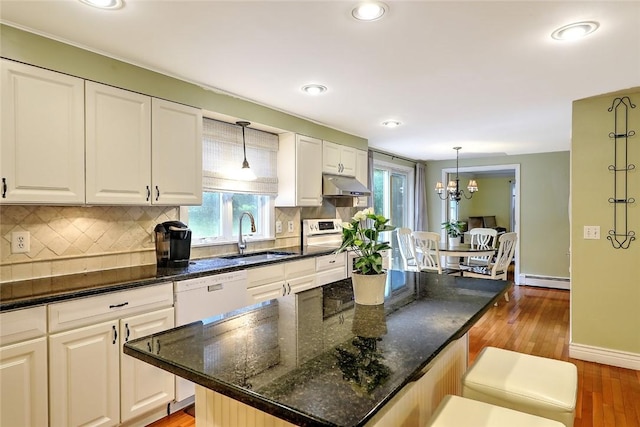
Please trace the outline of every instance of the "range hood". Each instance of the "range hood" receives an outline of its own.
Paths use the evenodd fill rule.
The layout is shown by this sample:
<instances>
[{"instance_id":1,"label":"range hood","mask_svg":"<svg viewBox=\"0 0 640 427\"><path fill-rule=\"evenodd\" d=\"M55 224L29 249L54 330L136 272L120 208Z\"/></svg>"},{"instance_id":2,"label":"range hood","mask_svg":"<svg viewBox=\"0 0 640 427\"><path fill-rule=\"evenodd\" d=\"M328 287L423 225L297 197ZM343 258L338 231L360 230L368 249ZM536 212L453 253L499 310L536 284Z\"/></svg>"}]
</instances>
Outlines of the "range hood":
<instances>
[{"instance_id":1,"label":"range hood","mask_svg":"<svg viewBox=\"0 0 640 427\"><path fill-rule=\"evenodd\" d=\"M367 197L371 195L371 193L369 189L353 177L329 174L323 174L323 197Z\"/></svg>"}]
</instances>

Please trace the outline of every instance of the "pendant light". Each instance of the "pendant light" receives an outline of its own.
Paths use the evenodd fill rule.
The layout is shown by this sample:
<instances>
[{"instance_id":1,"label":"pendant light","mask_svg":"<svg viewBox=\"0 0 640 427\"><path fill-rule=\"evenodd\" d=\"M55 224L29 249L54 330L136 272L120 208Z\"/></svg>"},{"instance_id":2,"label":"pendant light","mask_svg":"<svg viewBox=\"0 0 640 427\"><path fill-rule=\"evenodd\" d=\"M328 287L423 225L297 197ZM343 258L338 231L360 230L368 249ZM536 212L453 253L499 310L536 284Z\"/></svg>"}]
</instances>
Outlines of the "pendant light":
<instances>
[{"instance_id":1,"label":"pendant light","mask_svg":"<svg viewBox=\"0 0 640 427\"><path fill-rule=\"evenodd\" d=\"M476 180L472 179L469 182L467 189L469 192L469 197L463 190L459 188L459 176L458 172L459 168L459 151L462 147L453 147L456 152L456 173L455 180L450 180L445 190L442 182L437 182L435 189L436 192L442 200L448 200L459 202L463 196L467 199L471 199L474 193L479 190Z\"/></svg>"},{"instance_id":2,"label":"pendant light","mask_svg":"<svg viewBox=\"0 0 640 427\"><path fill-rule=\"evenodd\" d=\"M236 124L242 127L242 133L243 147L244 159L241 168L239 172L239 180L249 181L256 180L257 178L254 172L250 168L246 155L246 147L245 132L245 128L252 123L245 121L237 121Z\"/></svg>"}]
</instances>

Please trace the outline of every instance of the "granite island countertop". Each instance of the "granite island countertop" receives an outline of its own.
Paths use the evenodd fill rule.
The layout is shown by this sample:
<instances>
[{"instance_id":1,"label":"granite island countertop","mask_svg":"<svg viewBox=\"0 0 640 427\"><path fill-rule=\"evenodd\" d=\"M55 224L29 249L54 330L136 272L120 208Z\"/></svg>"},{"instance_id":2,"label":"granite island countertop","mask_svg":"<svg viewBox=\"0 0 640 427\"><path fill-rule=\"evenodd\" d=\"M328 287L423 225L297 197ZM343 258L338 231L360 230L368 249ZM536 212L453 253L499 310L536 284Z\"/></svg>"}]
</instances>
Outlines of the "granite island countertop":
<instances>
[{"instance_id":1,"label":"granite island countertop","mask_svg":"<svg viewBox=\"0 0 640 427\"><path fill-rule=\"evenodd\" d=\"M512 282L468 278L426 273L389 271L385 304L380 306L353 305L350 278L295 295L273 300L226 314L222 320L207 324L200 321L126 343L123 350L127 354L294 424L306 426L363 426L406 385L420 377L424 368L450 343L463 336L470 328L503 294ZM339 307L330 307L335 301L322 296L340 294Z\"/></svg>"},{"instance_id":2,"label":"granite island countertop","mask_svg":"<svg viewBox=\"0 0 640 427\"><path fill-rule=\"evenodd\" d=\"M301 248L298 246L274 249L273 251L291 252L291 256L248 264L229 259L223 256L191 260L188 266L183 268L158 268L154 265L146 265L89 272L8 282L0 283L0 312L31 307L78 298L119 291L171 281L182 280L234 271L276 263L285 262L311 257L315 257L332 253L331 249L320 247L313 247Z\"/></svg>"}]
</instances>

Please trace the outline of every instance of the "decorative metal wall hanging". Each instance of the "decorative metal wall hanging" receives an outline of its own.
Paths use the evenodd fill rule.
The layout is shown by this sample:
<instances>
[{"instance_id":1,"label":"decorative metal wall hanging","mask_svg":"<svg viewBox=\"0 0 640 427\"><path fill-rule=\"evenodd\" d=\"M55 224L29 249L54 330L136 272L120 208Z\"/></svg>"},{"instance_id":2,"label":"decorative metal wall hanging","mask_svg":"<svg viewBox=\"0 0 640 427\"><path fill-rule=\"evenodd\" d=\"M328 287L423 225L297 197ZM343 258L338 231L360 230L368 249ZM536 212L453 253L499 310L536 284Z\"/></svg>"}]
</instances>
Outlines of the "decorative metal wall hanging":
<instances>
[{"instance_id":1,"label":"decorative metal wall hanging","mask_svg":"<svg viewBox=\"0 0 640 427\"><path fill-rule=\"evenodd\" d=\"M608 134L614 144L614 164L608 166L608 170L613 171L614 185L614 195L607 200L613 204L614 214L613 229L609 230L607 238L612 244L615 249L628 249L632 241L636 239L635 232L629 229L628 221L629 217L628 212L629 205L635 203L635 198L628 196L629 172L634 170L636 166L628 161L628 149L629 139L635 135L635 131L629 129L629 110L636 107L627 95L619 98L615 98L608 111L614 113L614 131Z\"/></svg>"}]
</instances>

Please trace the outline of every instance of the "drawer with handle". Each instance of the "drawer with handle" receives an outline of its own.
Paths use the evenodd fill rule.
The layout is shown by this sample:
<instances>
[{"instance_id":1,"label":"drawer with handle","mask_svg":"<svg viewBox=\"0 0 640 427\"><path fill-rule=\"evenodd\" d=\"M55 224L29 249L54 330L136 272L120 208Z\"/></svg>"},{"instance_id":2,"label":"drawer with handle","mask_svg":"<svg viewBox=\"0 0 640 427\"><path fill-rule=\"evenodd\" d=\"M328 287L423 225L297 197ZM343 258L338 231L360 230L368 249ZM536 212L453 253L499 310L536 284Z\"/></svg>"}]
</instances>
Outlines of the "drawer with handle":
<instances>
[{"instance_id":1,"label":"drawer with handle","mask_svg":"<svg viewBox=\"0 0 640 427\"><path fill-rule=\"evenodd\" d=\"M173 306L173 285L170 281L162 284L154 285L123 291L115 292L57 303L48 305L49 332L56 332L93 324L103 321L161 308Z\"/></svg>"}]
</instances>

